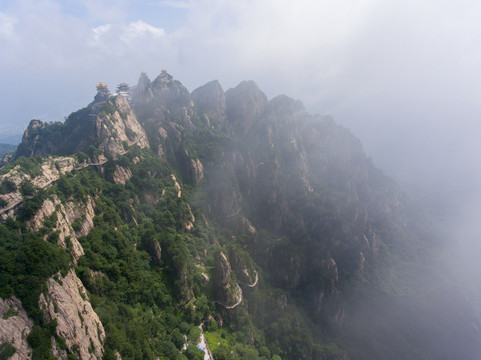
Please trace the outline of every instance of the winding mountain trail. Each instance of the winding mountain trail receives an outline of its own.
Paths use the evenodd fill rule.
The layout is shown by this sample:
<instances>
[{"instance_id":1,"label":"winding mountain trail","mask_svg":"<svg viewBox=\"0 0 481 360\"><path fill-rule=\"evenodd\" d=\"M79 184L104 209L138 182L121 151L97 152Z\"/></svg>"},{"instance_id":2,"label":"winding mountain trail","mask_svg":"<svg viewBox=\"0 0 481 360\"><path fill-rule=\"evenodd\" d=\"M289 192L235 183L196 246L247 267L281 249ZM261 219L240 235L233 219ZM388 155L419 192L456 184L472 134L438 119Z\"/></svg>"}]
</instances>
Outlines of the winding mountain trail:
<instances>
[{"instance_id":1,"label":"winding mountain trail","mask_svg":"<svg viewBox=\"0 0 481 360\"><path fill-rule=\"evenodd\" d=\"M256 271L254 283L250 284L245 283L240 281L238 281L238 283L249 287L252 288L256 286L258 282L258 275L257 271Z\"/></svg>"},{"instance_id":2,"label":"winding mountain trail","mask_svg":"<svg viewBox=\"0 0 481 360\"><path fill-rule=\"evenodd\" d=\"M216 301L216 303L222 306L226 309L228 310L233 309L241 304L243 299L242 290L239 285L238 288L238 292L237 297L238 299L235 304L231 305L227 305L218 301Z\"/></svg>"}]
</instances>

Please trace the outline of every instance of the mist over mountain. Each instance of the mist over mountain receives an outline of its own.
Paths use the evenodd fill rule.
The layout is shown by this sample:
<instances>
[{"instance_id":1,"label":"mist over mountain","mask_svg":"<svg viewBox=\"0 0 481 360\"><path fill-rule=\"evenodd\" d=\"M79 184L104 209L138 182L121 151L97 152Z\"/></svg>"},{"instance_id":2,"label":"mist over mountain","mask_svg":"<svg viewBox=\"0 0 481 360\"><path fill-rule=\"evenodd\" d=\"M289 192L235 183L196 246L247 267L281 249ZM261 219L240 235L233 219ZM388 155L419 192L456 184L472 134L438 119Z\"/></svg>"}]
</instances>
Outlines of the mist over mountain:
<instances>
[{"instance_id":1,"label":"mist over mountain","mask_svg":"<svg viewBox=\"0 0 481 360\"><path fill-rule=\"evenodd\" d=\"M245 81L225 92L218 81L212 81L190 92L164 69L153 81L143 72L133 88L121 83L113 96L105 84L99 82L94 101L55 124L32 119L12 159L3 166L0 176L0 355L5 358L130 359L478 359L481 352L481 324L477 294L458 280L465 273L453 271L453 262L444 251L452 233L447 233L441 212L433 214L417 194L406 194L367 157L359 140L330 116L309 114L301 101L282 95L269 99L253 81Z\"/></svg>"}]
</instances>

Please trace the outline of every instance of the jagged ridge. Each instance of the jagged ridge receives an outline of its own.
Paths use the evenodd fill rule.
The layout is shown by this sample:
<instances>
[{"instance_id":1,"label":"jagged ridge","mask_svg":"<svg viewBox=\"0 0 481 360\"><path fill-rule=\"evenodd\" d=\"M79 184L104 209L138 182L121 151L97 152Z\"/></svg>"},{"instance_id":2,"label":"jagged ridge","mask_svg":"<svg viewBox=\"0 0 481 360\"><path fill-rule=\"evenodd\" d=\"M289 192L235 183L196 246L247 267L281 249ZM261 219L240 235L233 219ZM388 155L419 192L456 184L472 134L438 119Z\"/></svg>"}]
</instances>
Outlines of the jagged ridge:
<instances>
[{"instance_id":1,"label":"jagged ridge","mask_svg":"<svg viewBox=\"0 0 481 360\"><path fill-rule=\"evenodd\" d=\"M410 207L396 185L382 174L363 153L361 143L347 130L335 124L331 117L308 114L301 102L281 95L269 101L253 81L244 82L224 93L218 81L210 82L191 93L164 70L152 83L144 73L132 92L111 97L103 84L93 103L69 116L64 124L47 124L32 120L14 157L18 160L1 177L4 231L30 230L40 240L56 244L70 254L71 265L53 268L38 281L38 287L47 286L49 299L55 303L53 292L61 294L62 283L82 282L93 300L92 304L101 321L96 332L87 332L79 339L59 323L53 325L56 304L28 304L29 315L43 307L43 318L37 315L35 326L46 331L58 356L86 358L86 352L105 357L179 357L181 352L193 359L196 339L185 341L178 329L188 334L188 327L167 317L170 312L186 323L205 323L211 331L229 335L236 330L215 330L226 322L238 331L235 355L270 352L288 359L345 358L351 345L341 334L348 331L353 299L365 289L386 293L385 263L399 261L416 264L436 241L432 231L423 227L428 220ZM139 321L144 329L161 328L157 334L141 335L152 340L147 345L141 337L128 336ZM13 280L11 289L2 288L1 297L15 295L19 287ZM220 342L213 355L222 358L227 342ZM93 336L98 337L90 349L86 345ZM34 355L41 348L32 339ZM84 294L79 288L79 294L69 294L70 300ZM83 315L71 314L77 324ZM335 340L344 350L327 342ZM123 313L113 320L111 312ZM106 328L106 341L103 336L102 322ZM32 301L24 294L21 301ZM75 264L76 274L68 269Z\"/></svg>"}]
</instances>

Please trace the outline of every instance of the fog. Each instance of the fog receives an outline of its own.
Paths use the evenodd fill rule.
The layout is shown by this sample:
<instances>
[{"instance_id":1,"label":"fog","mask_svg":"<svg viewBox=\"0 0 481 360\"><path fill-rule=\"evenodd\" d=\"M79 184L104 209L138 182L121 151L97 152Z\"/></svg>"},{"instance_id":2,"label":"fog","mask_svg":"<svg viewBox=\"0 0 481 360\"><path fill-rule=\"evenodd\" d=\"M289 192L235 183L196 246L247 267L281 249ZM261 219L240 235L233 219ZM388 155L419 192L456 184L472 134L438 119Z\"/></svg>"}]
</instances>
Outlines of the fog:
<instances>
[{"instance_id":1,"label":"fog","mask_svg":"<svg viewBox=\"0 0 481 360\"><path fill-rule=\"evenodd\" d=\"M4 136L21 133L32 117L47 121L60 121L71 112L86 105L93 99L96 83L104 80L112 90L121 82L135 84L140 72L145 71L153 79L164 67L190 90L217 78L225 90L251 78L270 98L281 93L302 100L310 113L331 114L337 123L350 129L362 142L366 152L382 170L416 195L444 227L442 232L449 241L440 256L446 261L450 272L468 292L475 295L481 283L481 231L478 218L481 210L481 150L479 144L481 104L481 3L473 0L450 1L376 0L268 0L112 1L9 0L0 2L0 133Z\"/></svg>"},{"instance_id":2,"label":"fog","mask_svg":"<svg viewBox=\"0 0 481 360\"><path fill-rule=\"evenodd\" d=\"M154 77L165 68L191 90L213 79L218 79L226 90L246 79L254 79L270 98L281 93L303 100L309 112L330 114L362 140L367 152L381 168L401 181L429 184L447 178L447 183L460 182L480 176L479 166L473 163L477 153L476 133L479 127L481 76L478 70L481 59L479 18L481 5L474 1L449 2L445 1L359 1L247 1L243 2L212 0L172 1L88 1L21 0L1 2L0 7L0 74L3 85L0 90L0 132L19 134L33 117L48 121L59 120L91 101L97 81L105 81L112 89L120 82L135 83L141 70Z\"/></svg>"}]
</instances>

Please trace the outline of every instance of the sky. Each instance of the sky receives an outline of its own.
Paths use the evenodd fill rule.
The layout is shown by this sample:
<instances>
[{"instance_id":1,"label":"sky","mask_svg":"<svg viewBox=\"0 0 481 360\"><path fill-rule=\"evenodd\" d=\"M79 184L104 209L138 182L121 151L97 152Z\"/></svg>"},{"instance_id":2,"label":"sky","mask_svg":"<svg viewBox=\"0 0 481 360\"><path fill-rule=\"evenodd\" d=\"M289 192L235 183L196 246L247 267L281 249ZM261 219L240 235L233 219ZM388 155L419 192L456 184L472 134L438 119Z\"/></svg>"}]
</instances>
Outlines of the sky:
<instances>
[{"instance_id":1,"label":"sky","mask_svg":"<svg viewBox=\"0 0 481 360\"><path fill-rule=\"evenodd\" d=\"M113 90L121 81L134 85L143 70L153 80L164 68L191 91L211 80L218 79L225 90L244 80L254 80L270 99L281 93L302 100L309 112L332 115L337 123L350 129L363 143L366 153L387 173L403 183L423 182L424 186L440 182L462 187L467 177L474 183L481 179L478 144L481 84L481 2L472 0L449 1L443 0L235 0L0 0L0 134L22 133L30 120L58 121L92 101L97 83L102 80Z\"/></svg>"}]
</instances>

